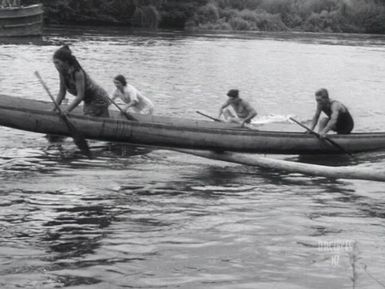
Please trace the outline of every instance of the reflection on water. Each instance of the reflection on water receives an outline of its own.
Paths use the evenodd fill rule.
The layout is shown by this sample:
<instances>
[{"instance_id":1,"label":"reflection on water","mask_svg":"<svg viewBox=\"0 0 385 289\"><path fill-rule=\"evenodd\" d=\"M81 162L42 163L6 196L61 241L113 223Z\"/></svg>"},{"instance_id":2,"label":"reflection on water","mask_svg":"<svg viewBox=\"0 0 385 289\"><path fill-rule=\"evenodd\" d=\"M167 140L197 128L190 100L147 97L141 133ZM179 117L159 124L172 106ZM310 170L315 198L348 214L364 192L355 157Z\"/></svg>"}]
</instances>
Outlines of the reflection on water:
<instances>
[{"instance_id":1,"label":"reflection on water","mask_svg":"<svg viewBox=\"0 0 385 289\"><path fill-rule=\"evenodd\" d=\"M50 250L58 255L53 259L67 259L73 257L79 257L84 255L93 253L99 246L99 241L103 236L102 232L103 228L108 227L113 219L113 216L106 215L108 209L103 206L88 205L84 206L79 205L75 207L61 208L56 208L57 217L53 220L42 224L47 228L46 236L42 239L48 242Z\"/></svg>"},{"instance_id":2,"label":"reflection on water","mask_svg":"<svg viewBox=\"0 0 385 289\"><path fill-rule=\"evenodd\" d=\"M358 274L356 288L373 288L383 281L384 255L384 207L382 183L313 177L204 159L171 151L90 141L90 145L95 157L90 160L80 154L70 138L51 144L41 135L0 127L0 288L8 288L329 288L352 288L352 255L360 257L355 263ZM313 93L317 88L326 86L335 97L348 104L356 119L358 131L381 131L385 120L381 109L383 102L382 76L385 72L383 36L248 33L235 35L220 33L190 34L166 31L137 33L118 29L59 28L51 29L42 39L16 43L3 41L0 47L0 66L8 68L0 71L2 93L28 98L49 99L33 75L33 70L39 70L55 94L58 88L57 74L51 62L52 52L61 44L70 43L83 66L103 87L112 88L112 77L118 73L126 74L130 82L154 100L158 114L200 118L195 111L203 108L211 115L215 115L229 88L239 87L242 95L257 107L260 123L273 122L278 126L292 126L286 120L288 115L308 121L314 109ZM382 169L384 161L384 152L356 155L354 159L344 156L278 156L287 160L335 166L358 165Z\"/></svg>"},{"instance_id":3,"label":"reflection on water","mask_svg":"<svg viewBox=\"0 0 385 289\"><path fill-rule=\"evenodd\" d=\"M353 156L345 154L341 154L337 155L302 155L298 157L298 161L306 163L317 164L317 165L336 166L353 166L359 164L361 160L359 156Z\"/></svg>"}]
</instances>

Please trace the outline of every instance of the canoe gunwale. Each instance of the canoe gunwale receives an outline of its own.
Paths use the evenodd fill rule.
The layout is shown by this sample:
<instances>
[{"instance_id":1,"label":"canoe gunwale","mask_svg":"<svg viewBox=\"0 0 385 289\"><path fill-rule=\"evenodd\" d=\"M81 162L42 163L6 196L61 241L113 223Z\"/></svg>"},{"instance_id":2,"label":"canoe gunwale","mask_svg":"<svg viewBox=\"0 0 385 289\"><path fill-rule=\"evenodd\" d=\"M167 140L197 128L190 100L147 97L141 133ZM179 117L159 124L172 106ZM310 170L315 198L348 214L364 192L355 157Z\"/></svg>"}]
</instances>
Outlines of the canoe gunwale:
<instances>
[{"instance_id":1,"label":"canoe gunwale","mask_svg":"<svg viewBox=\"0 0 385 289\"><path fill-rule=\"evenodd\" d=\"M25 6L11 7L6 7L0 8L0 14L3 11L25 11L37 9L41 9L43 8L43 4L41 3L36 3L38 4L33 4Z\"/></svg>"}]
</instances>

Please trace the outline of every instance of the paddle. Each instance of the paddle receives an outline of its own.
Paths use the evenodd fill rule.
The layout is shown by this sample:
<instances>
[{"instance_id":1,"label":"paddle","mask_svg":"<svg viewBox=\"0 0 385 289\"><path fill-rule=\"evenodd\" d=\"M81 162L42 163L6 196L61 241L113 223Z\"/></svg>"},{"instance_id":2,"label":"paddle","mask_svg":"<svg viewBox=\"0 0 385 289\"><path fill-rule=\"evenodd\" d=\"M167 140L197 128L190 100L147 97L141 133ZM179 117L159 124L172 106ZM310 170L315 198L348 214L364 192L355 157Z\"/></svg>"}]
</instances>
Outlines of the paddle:
<instances>
[{"instance_id":1,"label":"paddle","mask_svg":"<svg viewBox=\"0 0 385 289\"><path fill-rule=\"evenodd\" d=\"M342 152L352 157L353 157L353 155L345 150L344 148L334 141L327 137L321 138L320 134L317 133L306 126L300 122L291 117L289 117L289 119L297 124L308 131L310 133L316 136L317 138L322 140L322 139L328 142L333 145L333 146L337 148Z\"/></svg>"},{"instance_id":2,"label":"paddle","mask_svg":"<svg viewBox=\"0 0 385 289\"><path fill-rule=\"evenodd\" d=\"M128 120L137 121L138 121L137 119L130 114L125 111L113 100L109 97L108 96L109 101L117 107L120 111Z\"/></svg>"},{"instance_id":3,"label":"paddle","mask_svg":"<svg viewBox=\"0 0 385 289\"><path fill-rule=\"evenodd\" d=\"M60 107L52 95L49 89L43 80L38 71L34 71L36 72L34 73L51 99L55 106L56 110L57 110L60 117L63 121L67 127L74 141L74 142L83 154L90 158L92 157L92 155L87 142L83 135L80 133L66 115L65 115Z\"/></svg>"},{"instance_id":4,"label":"paddle","mask_svg":"<svg viewBox=\"0 0 385 289\"><path fill-rule=\"evenodd\" d=\"M196 113L197 113L208 118L213 120L217 122L225 122L221 120L220 119L216 118L213 117L203 113L199 111L196 111ZM248 124L243 125L245 126L241 126L241 128L246 128L250 130L258 130L254 128L253 127L248 125Z\"/></svg>"},{"instance_id":5,"label":"paddle","mask_svg":"<svg viewBox=\"0 0 385 289\"><path fill-rule=\"evenodd\" d=\"M208 118L213 120L217 122L221 122L223 121L217 118L212 117L199 111L196 111L196 113L197 113Z\"/></svg>"}]
</instances>

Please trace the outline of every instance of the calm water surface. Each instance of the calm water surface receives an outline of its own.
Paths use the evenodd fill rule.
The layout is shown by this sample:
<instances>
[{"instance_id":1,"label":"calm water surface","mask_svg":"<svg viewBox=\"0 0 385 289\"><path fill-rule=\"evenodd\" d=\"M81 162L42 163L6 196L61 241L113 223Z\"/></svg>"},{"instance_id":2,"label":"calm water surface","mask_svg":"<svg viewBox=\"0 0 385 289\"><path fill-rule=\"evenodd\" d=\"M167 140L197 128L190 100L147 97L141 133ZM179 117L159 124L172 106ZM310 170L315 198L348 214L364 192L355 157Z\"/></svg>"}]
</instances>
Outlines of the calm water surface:
<instances>
[{"instance_id":1,"label":"calm water surface","mask_svg":"<svg viewBox=\"0 0 385 289\"><path fill-rule=\"evenodd\" d=\"M384 183L349 180L336 180L278 172L202 159L168 151L91 142L96 158L90 161L82 157L69 139L61 144L49 145L43 135L0 127L0 288L303 288L384 288L385 278L385 203ZM202 118L194 112L199 109L215 116L228 88L238 87L243 96L256 106L260 116L257 121L284 121L289 114L303 120L310 120L314 107L314 91L321 87L328 88L332 96L347 104L356 119L356 131L383 131L384 115L385 36L252 34L238 35L215 34L185 35L180 33L160 32L156 34L72 29L51 29L42 40L4 42L0 47L0 93L21 97L48 100L47 96L32 72L38 69L53 92L57 92L58 76L51 62L52 53L63 43L71 44L74 53L91 76L108 90L112 90L112 77L119 73L127 75L129 81L153 100L158 114ZM381 169L385 166L385 152L358 155L359 165ZM309 161L334 165L349 164L349 159L319 157ZM297 161L299 156L287 156Z\"/></svg>"}]
</instances>

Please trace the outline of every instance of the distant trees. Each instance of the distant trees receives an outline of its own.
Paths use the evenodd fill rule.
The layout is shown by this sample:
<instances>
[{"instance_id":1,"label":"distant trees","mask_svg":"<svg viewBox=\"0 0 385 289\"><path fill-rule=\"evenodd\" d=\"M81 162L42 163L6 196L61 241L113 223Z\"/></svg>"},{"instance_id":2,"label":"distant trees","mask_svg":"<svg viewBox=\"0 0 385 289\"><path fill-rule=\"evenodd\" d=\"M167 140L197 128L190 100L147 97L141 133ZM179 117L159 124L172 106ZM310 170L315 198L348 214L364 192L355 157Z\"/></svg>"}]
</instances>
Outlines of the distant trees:
<instances>
[{"instance_id":1,"label":"distant trees","mask_svg":"<svg viewBox=\"0 0 385 289\"><path fill-rule=\"evenodd\" d=\"M54 0L21 0L24 5L35 3L43 3L45 10L45 19L48 24L82 24L99 25L103 24L124 25L152 28L157 28L160 21L159 7L167 1L159 0Z\"/></svg>"},{"instance_id":2,"label":"distant trees","mask_svg":"<svg viewBox=\"0 0 385 289\"><path fill-rule=\"evenodd\" d=\"M173 28L195 30L236 30L289 31L340 32L385 33L385 0L379 0L182 0L54 0L21 0L24 5L38 2L42 2L45 7L45 18L48 23L101 24L112 24L151 28Z\"/></svg>"},{"instance_id":3,"label":"distant trees","mask_svg":"<svg viewBox=\"0 0 385 289\"><path fill-rule=\"evenodd\" d=\"M208 0L189 0L185 1L177 0L166 0L160 8L161 17L160 26L162 28L177 28L184 29L186 26L194 16L197 10L202 6L206 4Z\"/></svg>"},{"instance_id":4,"label":"distant trees","mask_svg":"<svg viewBox=\"0 0 385 289\"><path fill-rule=\"evenodd\" d=\"M228 28L234 30L259 30L278 31L287 30L321 32L351 32L374 33L385 33L385 1L377 0L209 0L206 5L206 9L198 9L193 17L195 26L190 23L190 27L197 30L202 29L219 29ZM216 18L207 19L207 17L201 17L200 14L207 15L207 10L216 11L217 15Z\"/></svg>"}]
</instances>

